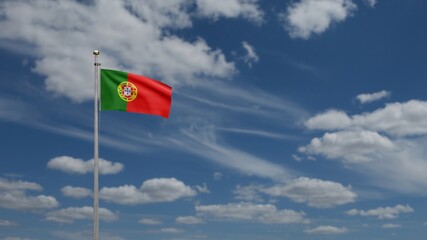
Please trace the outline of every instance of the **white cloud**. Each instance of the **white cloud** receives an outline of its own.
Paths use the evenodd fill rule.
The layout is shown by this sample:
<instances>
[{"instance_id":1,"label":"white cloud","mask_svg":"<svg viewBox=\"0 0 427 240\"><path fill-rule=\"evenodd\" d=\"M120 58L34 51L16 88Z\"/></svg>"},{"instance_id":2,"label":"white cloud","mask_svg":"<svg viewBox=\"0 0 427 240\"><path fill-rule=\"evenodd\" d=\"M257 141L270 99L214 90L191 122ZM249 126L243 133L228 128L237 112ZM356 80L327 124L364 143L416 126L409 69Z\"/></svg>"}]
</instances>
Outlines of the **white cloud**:
<instances>
[{"instance_id":1,"label":"white cloud","mask_svg":"<svg viewBox=\"0 0 427 240\"><path fill-rule=\"evenodd\" d=\"M93 215L93 207L86 206L84 207L72 207L53 211L46 213L46 220L51 221L62 223L72 223L77 220L88 220L92 219ZM118 215L107 209L103 208L99 208L99 216L101 220L108 222L114 221L118 219Z\"/></svg>"},{"instance_id":2,"label":"white cloud","mask_svg":"<svg viewBox=\"0 0 427 240\"><path fill-rule=\"evenodd\" d=\"M404 103L395 103L387 104L386 107L377 110L371 113L353 116L353 125L359 126L378 131L381 131L392 135L401 137L408 136L427 135L427 124L424 120L427 116L427 101L412 100Z\"/></svg>"},{"instance_id":3,"label":"white cloud","mask_svg":"<svg viewBox=\"0 0 427 240\"><path fill-rule=\"evenodd\" d=\"M328 225L323 225L325 226L318 226L318 227L305 230L304 232L311 234L340 234L347 233L348 231L348 229L344 227L341 228Z\"/></svg>"},{"instance_id":4,"label":"white cloud","mask_svg":"<svg viewBox=\"0 0 427 240\"><path fill-rule=\"evenodd\" d=\"M181 217L177 217L175 221L179 224L187 224L191 225L204 223L204 222L201 218L193 216L179 216Z\"/></svg>"},{"instance_id":5,"label":"white cloud","mask_svg":"<svg viewBox=\"0 0 427 240\"><path fill-rule=\"evenodd\" d=\"M149 225L157 225L162 223L160 220L156 219L146 218L142 218L144 219L140 219L138 222L142 224Z\"/></svg>"},{"instance_id":6,"label":"white cloud","mask_svg":"<svg viewBox=\"0 0 427 240\"><path fill-rule=\"evenodd\" d=\"M334 110L319 114L314 117L307 120L304 124L310 129L328 130L350 128L362 128L370 130L383 132L391 135L401 137L427 135L427 123L423 120L427 118L427 101L411 100L410 101L401 103L399 102L387 104L384 108L381 108L374 111L349 117L342 111Z\"/></svg>"},{"instance_id":7,"label":"white cloud","mask_svg":"<svg viewBox=\"0 0 427 240\"><path fill-rule=\"evenodd\" d=\"M340 129L340 131L326 133L321 137L317 137L311 140L310 144L299 148L300 152L309 155L322 155L328 159L340 160L350 169L368 177L374 185L401 193L422 195L426 194L424 190L427 186L427 161L427 152L423 146L427 143L427 124L425 120L427 116L427 102L418 100L412 100L405 102L391 103L374 111L348 116L344 112L339 111L342 119L347 119L343 125L343 121L334 121L335 114L328 112L318 115L306 121L306 126L311 129L329 130ZM335 124L328 124L328 119ZM318 121L322 118L326 121Z\"/></svg>"},{"instance_id":8,"label":"white cloud","mask_svg":"<svg viewBox=\"0 0 427 240\"><path fill-rule=\"evenodd\" d=\"M375 209L371 209L366 211L365 210L361 210L353 209L346 212L348 215L353 216L357 215L364 216L371 216L376 217L379 219L394 219L398 218L400 214L405 213L410 213L415 211L408 205L404 206L405 205L397 205L394 207L380 207Z\"/></svg>"},{"instance_id":9,"label":"white cloud","mask_svg":"<svg viewBox=\"0 0 427 240\"><path fill-rule=\"evenodd\" d=\"M1 219L0 220L0 226L4 226L8 227L13 226L17 226L17 223L9 220Z\"/></svg>"},{"instance_id":10,"label":"white cloud","mask_svg":"<svg viewBox=\"0 0 427 240\"><path fill-rule=\"evenodd\" d=\"M255 51L254 47L252 46L248 43L244 41L242 44L243 48L246 50L246 54L243 58L243 61L250 67L252 67L253 64L258 62L259 60L259 58L256 52Z\"/></svg>"},{"instance_id":11,"label":"white cloud","mask_svg":"<svg viewBox=\"0 0 427 240\"><path fill-rule=\"evenodd\" d=\"M41 191L42 187L38 184L29 182L10 180L0 178L0 208L15 209L13 210L31 211L56 208L59 204L54 197L44 195L30 196L27 195L26 190L30 190Z\"/></svg>"},{"instance_id":12,"label":"white cloud","mask_svg":"<svg viewBox=\"0 0 427 240\"><path fill-rule=\"evenodd\" d=\"M277 185L262 191L272 196L281 196L289 198L295 202L306 203L311 207L322 208L328 208L354 202L357 196L354 192L352 192L350 187L345 187L339 183L309 178L301 177L282 185Z\"/></svg>"},{"instance_id":13,"label":"white cloud","mask_svg":"<svg viewBox=\"0 0 427 240\"><path fill-rule=\"evenodd\" d=\"M169 1L159 3L147 0L142 2L128 0L116 1L99 0L89 5L75 1L60 1L40 0L38 1L1 1L0 6L0 12L2 16L0 22L0 41L2 46L9 46L8 42L17 43L30 50L27 54L36 56L34 71L45 77L45 86L47 90L79 102L91 99L93 95L93 84L86 79L93 74L91 69L85 66L90 66L92 60L91 53L94 47L101 49L101 61L104 67L122 69L128 71L145 74L165 81L174 85L191 83L198 80L199 76L206 76L222 78L229 78L235 70L234 64L227 61L224 55L220 50L212 49L202 38L193 42L189 42L167 32L167 28L182 28L191 26L190 15L192 1ZM225 0L227 5L213 10L211 5L202 5L197 8L201 14L217 16L244 17L258 22L260 12L253 1L232 1L234 5ZM143 53L147 57L141 58L139 54L131 53Z\"/></svg>"},{"instance_id":14,"label":"white cloud","mask_svg":"<svg viewBox=\"0 0 427 240\"><path fill-rule=\"evenodd\" d=\"M333 130L336 129L343 129L348 127L351 126L351 120L350 118L345 112L337 110L330 110L323 113L318 114L315 116L309 119L304 123L307 128L310 129Z\"/></svg>"},{"instance_id":15,"label":"white cloud","mask_svg":"<svg viewBox=\"0 0 427 240\"><path fill-rule=\"evenodd\" d=\"M263 23L263 17L264 13L257 4L258 0L196 0L197 6L197 11L199 15L206 17L212 18L216 21L219 17L234 18L241 17L249 20L257 24Z\"/></svg>"},{"instance_id":16,"label":"white cloud","mask_svg":"<svg viewBox=\"0 0 427 240\"><path fill-rule=\"evenodd\" d=\"M25 181L17 180L9 180L2 178L0 178L0 190L5 191L14 191L19 190L23 191L28 190L40 191L43 189L39 184Z\"/></svg>"},{"instance_id":17,"label":"white cloud","mask_svg":"<svg viewBox=\"0 0 427 240\"><path fill-rule=\"evenodd\" d=\"M372 101L377 101L386 97L390 96L390 92L383 90L378 92L372 93L368 93L360 94L356 97L362 104L367 103L374 102Z\"/></svg>"},{"instance_id":18,"label":"white cloud","mask_svg":"<svg viewBox=\"0 0 427 240\"><path fill-rule=\"evenodd\" d=\"M90 197L92 194L92 190L85 188L69 186L66 186L61 189L62 194L65 196L78 199L81 198Z\"/></svg>"},{"instance_id":19,"label":"white cloud","mask_svg":"<svg viewBox=\"0 0 427 240\"><path fill-rule=\"evenodd\" d=\"M352 15L357 8L357 5L351 0L301 0L292 4L288 7L287 12L281 14L280 17L283 22L285 27L288 31L290 36L294 38L299 38L308 39L314 34L319 34L324 32L332 25L343 21L348 17Z\"/></svg>"},{"instance_id":20,"label":"white cloud","mask_svg":"<svg viewBox=\"0 0 427 240\"><path fill-rule=\"evenodd\" d=\"M86 161L68 156L59 156L61 157L56 157L50 160L47 164L48 168L58 170L65 172L69 174L85 174L93 171L94 165L94 161L93 159ZM100 174L114 174L118 173L123 170L124 166L123 164L117 162L115 163L102 159L99 159L99 170Z\"/></svg>"},{"instance_id":21,"label":"white cloud","mask_svg":"<svg viewBox=\"0 0 427 240\"><path fill-rule=\"evenodd\" d=\"M325 133L322 138L316 138L312 139L309 145L299 148L300 152L308 154L321 154L330 159L337 159L345 161L343 162L354 163L367 162L380 156L385 152L394 152L396 149L392 141L386 137L379 134L380 133L369 131L338 131L340 132L329 133Z\"/></svg>"},{"instance_id":22,"label":"white cloud","mask_svg":"<svg viewBox=\"0 0 427 240\"><path fill-rule=\"evenodd\" d=\"M210 193L210 191L207 186L205 182L203 185L204 186L201 186L197 185L193 187L199 192L202 193Z\"/></svg>"},{"instance_id":23,"label":"white cloud","mask_svg":"<svg viewBox=\"0 0 427 240\"><path fill-rule=\"evenodd\" d=\"M229 203L231 204L219 205L197 205L196 210L198 215L203 217L224 219L233 220L242 220L249 221L258 222L266 224L277 224L300 223L306 223L310 222L305 218L305 212L297 212L293 210L283 209L285 210L278 210L274 205L270 204L263 204L241 203Z\"/></svg>"},{"instance_id":24,"label":"white cloud","mask_svg":"<svg viewBox=\"0 0 427 240\"><path fill-rule=\"evenodd\" d=\"M189 6L190 8L191 1L185 0L161 1L148 1L128 0L124 1L125 6L130 8L138 17L153 25L154 26L159 27L182 28L191 27L192 23L188 11Z\"/></svg>"},{"instance_id":25,"label":"white cloud","mask_svg":"<svg viewBox=\"0 0 427 240\"><path fill-rule=\"evenodd\" d=\"M366 4L368 4L370 7L374 8L375 6L378 2L377 0L364 0Z\"/></svg>"},{"instance_id":26,"label":"white cloud","mask_svg":"<svg viewBox=\"0 0 427 240\"><path fill-rule=\"evenodd\" d=\"M386 223L388 224L384 224L380 227L387 229L397 228L401 228L402 226L400 224Z\"/></svg>"},{"instance_id":27,"label":"white cloud","mask_svg":"<svg viewBox=\"0 0 427 240\"><path fill-rule=\"evenodd\" d=\"M237 200L241 200L247 202L263 202L263 199L259 193L259 191L264 187L260 185L250 184L252 185L244 186L237 185L235 190L233 192L235 196L234 198Z\"/></svg>"},{"instance_id":28,"label":"white cloud","mask_svg":"<svg viewBox=\"0 0 427 240\"><path fill-rule=\"evenodd\" d=\"M185 185L184 183L174 178L156 178L144 181L142 185L139 189L132 185L126 185L118 187L103 187L100 191L100 198L107 201L127 205L131 205L152 203L161 202L171 202L182 198L193 197L198 193L190 187Z\"/></svg>"}]
</instances>

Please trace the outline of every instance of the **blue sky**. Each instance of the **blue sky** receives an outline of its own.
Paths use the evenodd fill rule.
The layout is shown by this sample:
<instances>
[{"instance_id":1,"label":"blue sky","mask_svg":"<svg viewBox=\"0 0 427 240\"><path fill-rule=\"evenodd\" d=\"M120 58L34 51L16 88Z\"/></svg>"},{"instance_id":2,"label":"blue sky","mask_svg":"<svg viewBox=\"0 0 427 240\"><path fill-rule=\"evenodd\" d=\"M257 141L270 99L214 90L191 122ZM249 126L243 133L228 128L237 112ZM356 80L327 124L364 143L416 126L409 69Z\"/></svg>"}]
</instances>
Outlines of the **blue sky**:
<instances>
[{"instance_id":1,"label":"blue sky","mask_svg":"<svg viewBox=\"0 0 427 240\"><path fill-rule=\"evenodd\" d=\"M271 0L183 0L159 1L139 0L95 1L6 0L0 2L0 140L0 240L90 239L92 235L93 81L93 49L100 49L102 67L143 74L173 86L173 102L169 119L146 115L109 111L100 113L100 139L101 173L100 177L101 239L116 240L159 239L246 239L250 240L269 239L424 239L427 229L425 198L427 186L427 100L425 93L427 43L427 2L420 0Z\"/></svg>"}]
</instances>

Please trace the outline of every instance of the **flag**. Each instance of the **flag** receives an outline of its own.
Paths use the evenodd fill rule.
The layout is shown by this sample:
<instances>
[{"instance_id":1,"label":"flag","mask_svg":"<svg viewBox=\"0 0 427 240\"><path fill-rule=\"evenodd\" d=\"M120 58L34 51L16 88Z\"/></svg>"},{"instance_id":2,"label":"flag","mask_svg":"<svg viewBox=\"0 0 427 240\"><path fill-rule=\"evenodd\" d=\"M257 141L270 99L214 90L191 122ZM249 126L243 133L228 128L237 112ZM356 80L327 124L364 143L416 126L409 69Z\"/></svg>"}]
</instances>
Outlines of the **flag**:
<instances>
[{"instance_id":1,"label":"flag","mask_svg":"<svg viewBox=\"0 0 427 240\"><path fill-rule=\"evenodd\" d=\"M143 76L120 71L107 69L101 69L101 110L114 110L138 113L151 114L161 116L165 118L169 117L170 108L172 99L172 89L171 87L156 80Z\"/></svg>"}]
</instances>

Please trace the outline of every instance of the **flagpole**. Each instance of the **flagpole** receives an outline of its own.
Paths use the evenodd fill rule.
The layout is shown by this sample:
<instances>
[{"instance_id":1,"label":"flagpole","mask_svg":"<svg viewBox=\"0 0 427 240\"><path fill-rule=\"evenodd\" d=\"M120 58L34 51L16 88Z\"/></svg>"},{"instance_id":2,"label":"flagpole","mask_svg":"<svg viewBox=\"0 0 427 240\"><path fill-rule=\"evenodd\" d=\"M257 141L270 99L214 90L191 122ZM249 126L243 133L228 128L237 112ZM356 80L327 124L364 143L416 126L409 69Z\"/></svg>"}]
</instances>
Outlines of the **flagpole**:
<instances>
[{"instance_id":1,"label":"flagpole","mask_svg":"<svg viewBox=\"0 0 427 240\"><path fill-rule=\"evenodd\" d=\"M99 137L98 128L98 112L99 112L98 108L99 90L98 92L99 86L99 69L100 63L98 63L98 57L101 51L95 50L93 51L94 59L94 71L95 79L94 88L95 86L94 95L94 196L93 219L93 240L99 240L99 215L98 211L99 207L99 199L98 195L99 189L98 177L99 173L99 156L98 135Z\"/></svg>"}]
</instances>

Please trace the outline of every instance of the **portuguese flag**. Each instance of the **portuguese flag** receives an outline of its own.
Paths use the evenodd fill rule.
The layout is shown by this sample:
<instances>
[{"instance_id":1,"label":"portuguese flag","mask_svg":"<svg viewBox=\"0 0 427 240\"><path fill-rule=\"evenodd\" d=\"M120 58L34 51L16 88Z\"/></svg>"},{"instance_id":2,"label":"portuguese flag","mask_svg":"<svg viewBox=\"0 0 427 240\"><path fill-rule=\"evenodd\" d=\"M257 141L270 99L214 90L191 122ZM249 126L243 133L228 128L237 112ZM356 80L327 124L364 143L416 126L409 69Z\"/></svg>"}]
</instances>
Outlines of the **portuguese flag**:
<instances>
[{"instance_id":1,"label":"portuguese flag","mask_svg":"<svg viewBox=\"0 0 427 240\"><path fill-rule=\"evenodd\" d=\"M138 113L151 114L161 116L165 118L169 117L171 103L172 91L171 87L156 80L151 79L147 77L130 73L115 70L105 69L101 69L101 110L114 110Z\"/></svg>"}]
</instances>

